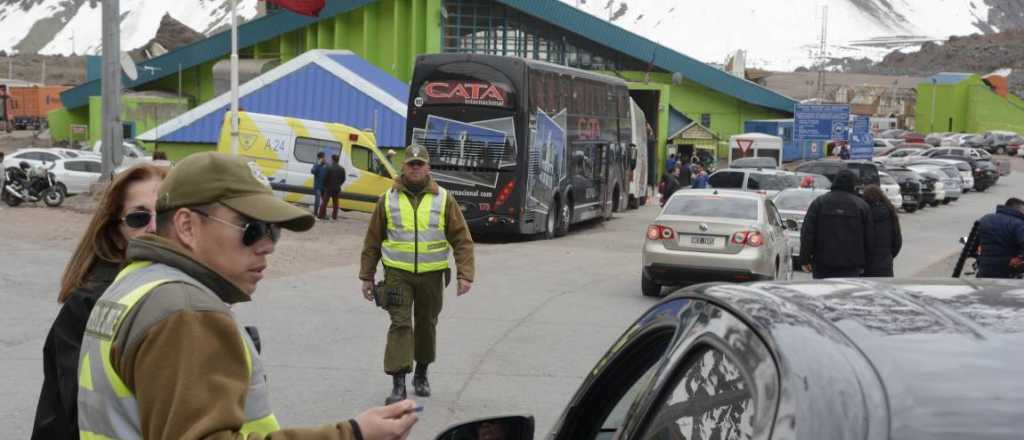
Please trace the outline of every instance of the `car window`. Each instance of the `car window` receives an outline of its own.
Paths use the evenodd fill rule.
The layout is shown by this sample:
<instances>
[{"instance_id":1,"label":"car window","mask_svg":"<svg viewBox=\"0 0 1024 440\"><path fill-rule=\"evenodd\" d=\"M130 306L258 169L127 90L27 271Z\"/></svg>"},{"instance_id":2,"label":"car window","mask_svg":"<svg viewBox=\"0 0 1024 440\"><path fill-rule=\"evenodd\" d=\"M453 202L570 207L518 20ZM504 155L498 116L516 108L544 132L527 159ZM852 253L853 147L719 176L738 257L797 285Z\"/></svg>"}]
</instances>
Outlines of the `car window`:
<instances>
[{"instance_id":1,"label":"car window","mask_svg":"<svg viewBox=\"0 0 1024 440\"><path fill-rule=\"evenodd\" d=\"M81 172L88 172L87 166L87 162L83 161L78 161L70 160L64 162L64 168L70 171Z\"/></svg>"},{"instance_id":2,"label":"car window","mask_svg":"<svg viewBox=\"0 0 1024 440\"><path fill-rule=\"evenodd\" d=\"M663 215L676 215L700 217L725 218L756 220L758 216L758 207L757 200L744 198L715 196L715 195L689 195L685 196L676 196L670 199L664 210Z\"/></svg>"},{"instance_id":3,"label":"car window","mask_svg":"<svg viewBox=\"0 0 1024 440\"><path fill-rule=\"evenodd\" d=\"M752 390L737 364L720 351L712 347L691 355L688 365L679 376L674 386L661 402L657 402L655 412L642 438L646 440L674 440L747 439L754 435L753 419L755 410Z\"/></svg>"},{"instance_id":4,"label":"car window","mask_svg":"<svg viewBox=\"0 0 1024 440\"><path fill-rule=\"evenodd\" d=\"M358 145L352 145L351 152L352 152L351 156L353 164L358 169L374 174L386 176L388 175L383 166L378 160L373 151L366 147Z\"/></svg>"},{"instance_id":5,"label":"car window","mask_svg":"<svg viewBox=\"0 0 1024 440\"><path fill-rule=\"evenodd\" d=\"M780 216L772 201L770 200L765 200L766 210L767 215L768 219L768 223L772 225L772 226L781 227L782 223Z\"/></svg>"},{"instance_id":6,"label":"car window","mask_svg":"<svg viewBox=\"0 0 1024 440\"><path fill-rule=\"evenodd\" d=\"M19 153L12 156L12 158L24 160L41 160L41 153L35 152L22 152L24 153Z\"/></svg>"},{"instance_id":7,"label":"car window","mask_svg":"<svg viewBox=\"0 0 1024 440\"><path fill-rule=\"evenodd\" d=\"M806 211L813 200L822 194L822 192L797 190L792 191L785 191L777 195L774 200L777 207L782 210L793 211Z\"/></svg>"},{"instance_id":8,"label":"car window","mask_svg":"<svg viewBox=\"0 0 1024 440\"><path fill-rule=\"evenodd\" d=\"M708 182L711 187L718 188L733 188L738 189L743 187L743 181L745 173L733 171L719 171L710 176Z\"/></svg>"},{"instance_id":9,"label":"car window","mask_svg":"<svg viewBox=\"0 0 1024 440\"><path fill-rule=\"evenodd\" d=\"M341 148L341 144L334 141L310 138L298 137L295 141L294 155L295 159L301 162L311 164L316 163L316 156L318 152L324 152L328 159L333 155L340 154Z\"/></svg>"},{"instance_id":10,"label":"car window","mask_svg":"<svg viewBox=\"0 0 1024 440\"><path fill-rule=\"evenodd\" d=\"M86 168L86 172L95 173L101 173L102 169L101 163L96 161L85 161Z\"/></svg>"},{"instance_id":11,"label":"car window","mask_svg":"<svg viewBox=\"0 0 1024 440\"><path fill-rule=\"evenodd\" d=\"M79 156L79 154L73 151L63 151L62 154L67 157L70 158L78 158Z\"/></svg>"},{"instance_id":12,"label":"car window","mask_svg":"<svg viewBox=\"0 0 1024 440\"><path fill-rule=\"evenodd\" d=\"M38 153L40 160L52 162L54 162L60 159L60 156L52 153L42 152Z\"/></svg>"},{"instance_id":13,"label":"car window","mask_svg":"<svg viewBox=\"0 0 1024 440\"><path fill-rule=\"evenodd\" d=\"M876 167L871 164L851 164L850 168L859 178L863 184L872 184L878 182L878 172Z\"/></svg>"}]
</instances>

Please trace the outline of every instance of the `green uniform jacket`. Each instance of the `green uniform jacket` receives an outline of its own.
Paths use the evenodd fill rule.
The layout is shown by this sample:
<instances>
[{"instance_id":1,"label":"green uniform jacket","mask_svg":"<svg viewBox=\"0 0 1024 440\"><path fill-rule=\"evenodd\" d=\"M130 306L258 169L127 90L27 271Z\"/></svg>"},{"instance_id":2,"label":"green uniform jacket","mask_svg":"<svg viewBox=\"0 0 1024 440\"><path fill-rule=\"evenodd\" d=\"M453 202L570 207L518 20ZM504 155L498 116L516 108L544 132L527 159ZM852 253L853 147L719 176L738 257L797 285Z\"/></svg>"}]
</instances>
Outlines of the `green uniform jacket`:
<instances>
[{"instance_id":1,"label":"green uniform jacket","mask_svg":"<svg viewBox=\"0 0 1024 440\"><path fill-rule=\"evenodd\" d=\"M186 251L173 242L153 235L130 241L126 256L131 261L148 261L165 264L181 270L215 292L221 301L215 301L197 287L182 283L170 283L158 286L125 317L112 345L111 358L115 371L138 400L142 436L147 439L243 439L238 431L245 422L243 403L250 381L243 341L228 305L251 300L249 295L209 268L191 258ZM247 440L262 439L328 439L347 440L355 438L350 421L316 428L284 429L266 436L250 435Z\"/></svg>"},{"instance_id":2,"label":"green uniform jacket","mask_svg":"<svg viewBox=\"0 0 1024 440\"><path fill-rule=\"evenodd\" d=\"M475 275L475 267L473 245L473 240L467 224L458 203L449 191L445 212L445 235L452 248L457 268L457 278L472 282ZM373 281L382 254L381 249L382 243L387 236L386 199L386 193L379 199L368 226L361 258L361 267L359 278L364 281ZM430 178L423 191L417 194L412 193L400 178L395 181L393 188L403 192L409 196L414 209L418 207L424 192L439 194L439 187L434 179Z\"/></svg>"}]
</instances>

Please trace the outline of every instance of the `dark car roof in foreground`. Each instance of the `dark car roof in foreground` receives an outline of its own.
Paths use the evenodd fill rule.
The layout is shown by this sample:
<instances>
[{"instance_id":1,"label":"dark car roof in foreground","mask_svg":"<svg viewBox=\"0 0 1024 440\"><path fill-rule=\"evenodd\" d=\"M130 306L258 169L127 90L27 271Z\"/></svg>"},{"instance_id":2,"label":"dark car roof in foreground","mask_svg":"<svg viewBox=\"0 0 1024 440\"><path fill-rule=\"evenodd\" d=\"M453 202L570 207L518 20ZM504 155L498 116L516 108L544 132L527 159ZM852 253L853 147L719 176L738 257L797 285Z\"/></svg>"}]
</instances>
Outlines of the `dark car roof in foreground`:
<instances>
[{"instance_id":1,"label":"dark car roof in foreground","mask_svg":"<svg viewBox=\"0 0 1024 440\"><path fill-rule=\"evenodd\" d=\"M779 420L788 412L805 427L822 427L820 419L837 415L853 431L863 429L867 439L888 430L890 439L1019 438L1024 430L1024 330L1024 282L1008 280L913 279L850 279L732 284L706 284L685 290L676 295L703 297L734 311L759 331L776 353L783 389ZM787 397L791 398L792 408L786 406Z\"/></svg>"}]
</instances>

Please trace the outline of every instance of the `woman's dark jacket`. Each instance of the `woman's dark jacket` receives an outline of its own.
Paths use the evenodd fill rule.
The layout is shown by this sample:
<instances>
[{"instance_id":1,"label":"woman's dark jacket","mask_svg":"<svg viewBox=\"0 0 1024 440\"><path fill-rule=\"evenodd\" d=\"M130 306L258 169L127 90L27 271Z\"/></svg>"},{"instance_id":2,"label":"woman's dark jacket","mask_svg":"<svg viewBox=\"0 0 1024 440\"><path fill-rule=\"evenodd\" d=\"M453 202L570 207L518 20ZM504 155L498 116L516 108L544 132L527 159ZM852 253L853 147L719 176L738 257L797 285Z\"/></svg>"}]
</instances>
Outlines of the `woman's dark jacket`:
<instances>
[{"instance_id":1,"label":"woman's dark jacket","mask_svg":"<svg viewBox=\"0 0 1024 440\"><path fill-rule=\"evenodd\" d=\"M872 221L874 225L874 233L871 240L867 264L863 276L886 277L894 277L893 267L895 258L900 252L902 245L902 237L897 214L885 203L875 202L870 204Z\"/></svg>"},{"instance_id":2,"label":"woman's dark jacket","mask_svg":"<svg viewBox=\"0 0 1024 440\"><path fill-rule=\"evenodd\" d=\"M99 260L88 273L85 285L74 290L60 310L46 338L43 349L44 380L37 408L31 439L79 439L77 412L78 374L79 353L87 320L95 303L113 281L119 270L119 265Z\"/></svg>"}]
</instances>

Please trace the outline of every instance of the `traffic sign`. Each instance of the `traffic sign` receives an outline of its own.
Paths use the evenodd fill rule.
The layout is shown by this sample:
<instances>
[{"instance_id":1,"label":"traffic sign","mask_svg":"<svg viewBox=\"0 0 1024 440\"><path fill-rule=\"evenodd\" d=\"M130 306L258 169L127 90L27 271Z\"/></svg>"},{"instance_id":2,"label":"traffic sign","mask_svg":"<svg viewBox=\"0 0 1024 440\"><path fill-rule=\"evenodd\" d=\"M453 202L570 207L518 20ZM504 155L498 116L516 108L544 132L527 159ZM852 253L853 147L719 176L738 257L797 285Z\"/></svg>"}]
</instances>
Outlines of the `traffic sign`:
<instances>
[{"instance_id":1,"label":"traffic sign","mask_svg":"<svg viewBox=\"0 0 1024 440\"><path fill-rule=\"evenodd\" d=\"M851 153L851 158L859 160L870 160L873 156L874 140L870 130L870 118L863 116L857 116L852 123L852 130L850 143Z\"/></svg>"},{"instance_id":2,"label":"traffic sign","mask_svg":"<svg viewBox=\"0 0 1024 440\"><path fill-rule=\"evenodd\" d=\"M746 154L750 149L755 140L752 139L736 139L736 142L742 153Z\"/></svg>"},{"instance_id":3,"label":"traffic sign","mask_svg":"<svg viewBox=\"0 0 1024 440\"><path fill-rule=\"evenodd\" d=\"M796 104L794 111L794 138L797 144L806 147L808 141L819 141L823 145L825 141L834 140L847 140L849 135L849 104ZM816 143L812 143L810 151L812 158L820 158L820 153ZM805 154L803 159L809 159Z\"/></svg>"}]
</instances>

